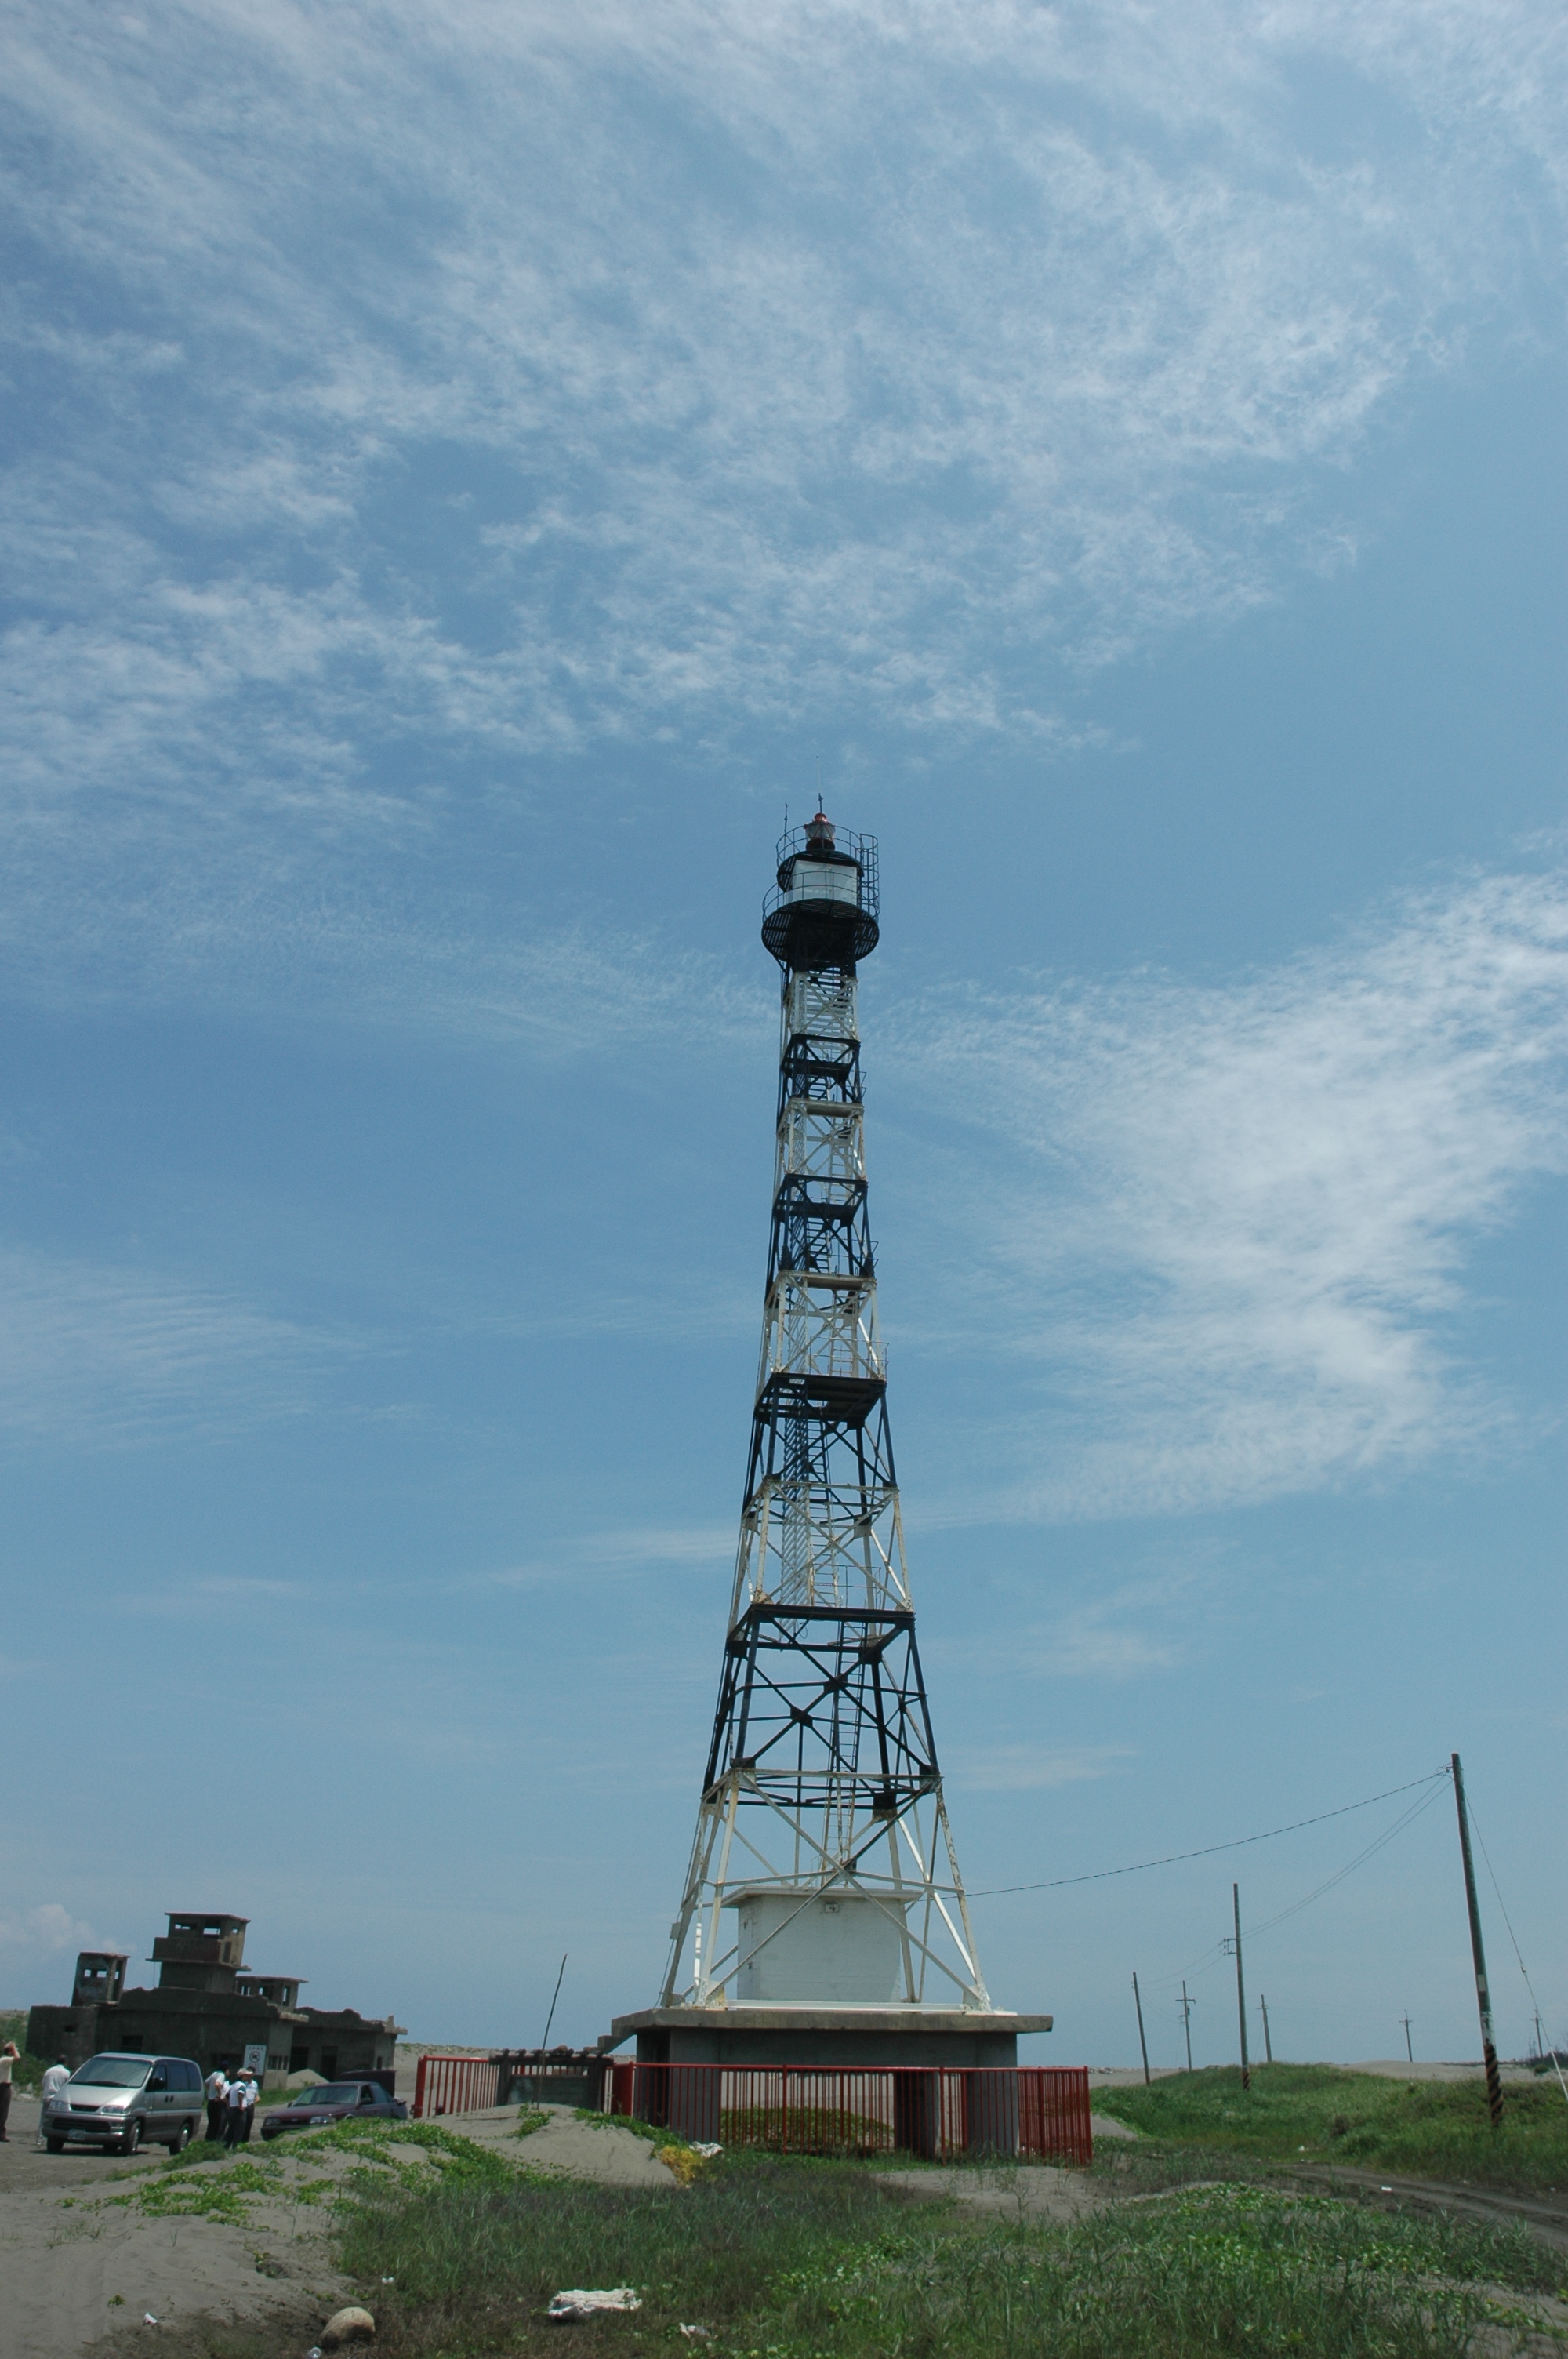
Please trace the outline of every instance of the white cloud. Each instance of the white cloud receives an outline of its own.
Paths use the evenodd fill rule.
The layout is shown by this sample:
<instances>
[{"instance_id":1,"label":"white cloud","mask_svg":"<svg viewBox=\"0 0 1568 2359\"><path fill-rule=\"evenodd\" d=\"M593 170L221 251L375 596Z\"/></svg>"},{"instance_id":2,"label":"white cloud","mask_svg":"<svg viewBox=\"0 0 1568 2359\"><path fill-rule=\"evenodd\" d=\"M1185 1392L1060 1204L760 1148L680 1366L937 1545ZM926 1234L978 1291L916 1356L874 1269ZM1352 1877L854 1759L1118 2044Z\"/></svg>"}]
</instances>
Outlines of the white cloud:
<instances>
[{"instance_id":1,"label":"white cloud","mask_svg":"<svg viewBox=\"0 0 1568 2359\"><path fill-rule=\"evenodd\" d=\"M1530 1185L1568 1169L1563 1056L1568 1045L1568 875L1481 875L1408 900L1354 940L1274 971L1209 987L1147 974L1102 989L1045 990L929 1009L899 1080L960 1126L951 1167L965 1232L929 1241L925 1266L952 1271L947 1343L999 1353L1019 1408L999 1437L973 1440L994 1476L989 1505L1024 1517L1179 1510L1268 1498L1494 1444L1511 1429L1509 1392L1467 1360L1465 1263L1476 1242L1514 1215Z\"/></svg>"},{"instance_id":2,"label":"white cloud","mask_svg":"<svg viewBox=\"0 0 1568 2359\"><path fill-rule=\"evenodd\" d=\"M52 1902L36 1905L16 1916L0 1917L0 1941L12 1946L23 1946L49 1955L69 1949L99 1947L90 1925L74 1919L63 1904Z\"/></svg>"},{"instance_id":3,"label":"white cloud","mask_svg":"<svg viewBox=\"0 0 1568 2359\"><path fill-rule=\"evenodd\" d=\"M1137 1757L1136 1749L1123 1745L1058 1748L1022 1744L961 1750L949 1772L950 1783L960 1791L1017 1792L1047 1789L1120 1774Z\"/></svg>"},{"instance_id":4,"label":"white cloud","mask_svg":"<svg viewBox=\"0 0 1568 2359\"><path fill-rule=\"evenodd\" d=\"M307 1584L294 1580L242 1576L207 1576L192 1582L180 1589L120 1596L115 1602L115 1610L135 1617L195 1623L253 1619L258 1607L308 1595Z\"/></svg>"},{"instance_id":5,"label":"white cloud","mask_svg":"<svg viewBox=\"0 0 1568 2359\"><path fill-rule=\"evenodd\" d=\"M1038 6L664 0L654 7L191 5L134 33L72 0L20 11L9 87L38 176L17 189L21 229L45 255L49 317L18 310L20 401L40 440L14 473L6 526L33 600L8 648L16 771L35 800L93 790L332 826L385 827L398 798L367 783L420 747L403 799L421 804L455 744L483 762L674 726L723 734L737 714L871 712L931 732L1064 734L1053 680L1183 619L1234 614L1357 543L1330 485L1404 386L1488 341L1528 339L1561 161L1561 16L1528 5Z\"/></svg>"},{"instance_id":6,"label":"white cloud","mask_svg":"<svg viewBox=\"0 0 1568 2359\"><path fill-rule=\"evenodd\" d=\"M734 1526L715 1525L691 1527L654 1527L589 1534L563 1541L548 1559L470 1577L462 1585L481 1588L521 1588L558 1582L573 1574L634 1578L652 1565L704 1566L734 1559L738 1537Z\"/></svg>"},{"instance_id":7,"label":"white cloud","mask_svg":"<svg viewBox=\"0 0 1568 2359\"><path fill-rule=\"evenodd\" d=\"M148 1273L112 1268L13 1246L0 1249L0 1429L15 1440L53 1446L130 1443L171 1427L218 1433L261 1418L296 1413L308 1405L327 1344L303 1329L217 1293L199 1291Z\"/></svg>"}]
</instances>

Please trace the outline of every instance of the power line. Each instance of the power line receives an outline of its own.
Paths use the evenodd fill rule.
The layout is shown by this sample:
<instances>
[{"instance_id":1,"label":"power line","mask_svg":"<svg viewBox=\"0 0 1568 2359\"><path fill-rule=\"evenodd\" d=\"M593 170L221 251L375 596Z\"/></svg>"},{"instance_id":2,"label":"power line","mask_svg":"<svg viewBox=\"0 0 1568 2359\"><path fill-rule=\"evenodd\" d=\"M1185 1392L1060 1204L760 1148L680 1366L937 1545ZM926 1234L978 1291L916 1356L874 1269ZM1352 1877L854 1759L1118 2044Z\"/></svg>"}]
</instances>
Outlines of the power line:
<instances>
[{"instance_id":1,"label":"power line","mask_svg":"<svg viewBox=\"0 0 1568 2359\"><path fill-rule=\"evenodd\" d=\"M1337 1885L1392 1840L1435 1801L1450 1774L1445 1770L1426 1782L1428 1790L1399 1815L1395 1821L1351 1861L1314 1890L1270 1919L1244 1930L1246 1939L1249 1940L1285 1921ZM1213 1945L1185 1964L1179 1973L1208 1971L1230 1952L1231 1944L1227 1940ZM1175 1973L1164 1977L1166 1986L1179 1978Z\"/></svg>"},{"instance_id":2,"label":"power line","mask_svg":"<svg viewBox=\"0 0 1568 2359\"><path fill-rule=\"evenodd\" d=\"M1254 1938L1281 1923L1327 1892L1375 1854L1433 1804L1438 1798L1439 1788L1434 1785L1421 1799L1408 1808L1389 1829L1353 1860L1314 1891L1271 1918L1248 1929L1248 1939Z\"/></svg>"},{"instance_id":3,"label":"power line","mask_svg":"<svg viewBox=\"0 0 1568 2359\"><path fill-rule=\"evenodd\" d=\"M998 1897L1058 1888L1108 1879L1204 1857L1264 1842L1370 1807L1380 1801L1449 1779L1450 1772L1446 1767L1424 1777L1339 1808L1249 1837L1240 1838L1121 1867L1020 1886L985 1888L971 1894L970 1897Z\"/></svg>"}]
</instances>

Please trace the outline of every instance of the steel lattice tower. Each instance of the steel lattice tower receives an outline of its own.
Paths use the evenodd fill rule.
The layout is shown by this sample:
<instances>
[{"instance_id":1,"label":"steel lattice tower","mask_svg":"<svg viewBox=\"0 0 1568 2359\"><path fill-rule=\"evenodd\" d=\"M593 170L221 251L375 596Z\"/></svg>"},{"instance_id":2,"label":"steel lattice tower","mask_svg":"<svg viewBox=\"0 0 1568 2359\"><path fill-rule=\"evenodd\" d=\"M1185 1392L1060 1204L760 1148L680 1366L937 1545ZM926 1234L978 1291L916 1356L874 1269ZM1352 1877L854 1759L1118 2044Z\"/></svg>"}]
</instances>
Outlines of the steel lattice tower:
<instances>
[{"instance_id":1,"label":"steel lattice tower","mask_svg":"<svg viewBox=\"0 0 1568 2359\"><path fill-rule=\"evenodd\" d=\"M883 2002L989 2009L948 1821L915 1637L877 1321L874 1247L869 1233L856 967L879 940L876 840L841 834L820 814L779 842L776 886L765 900L762 939L783 970L776 1164L761 1357L723 1671L686 1891L674 1926L663 2006L723 2006L765 1990L766 1950L795 1948L799 1980L803 1919L844 1908L893 1965ZM828 1999L828 1988L795 1987L791 1997Z\"/></svg>"}]
</instances>

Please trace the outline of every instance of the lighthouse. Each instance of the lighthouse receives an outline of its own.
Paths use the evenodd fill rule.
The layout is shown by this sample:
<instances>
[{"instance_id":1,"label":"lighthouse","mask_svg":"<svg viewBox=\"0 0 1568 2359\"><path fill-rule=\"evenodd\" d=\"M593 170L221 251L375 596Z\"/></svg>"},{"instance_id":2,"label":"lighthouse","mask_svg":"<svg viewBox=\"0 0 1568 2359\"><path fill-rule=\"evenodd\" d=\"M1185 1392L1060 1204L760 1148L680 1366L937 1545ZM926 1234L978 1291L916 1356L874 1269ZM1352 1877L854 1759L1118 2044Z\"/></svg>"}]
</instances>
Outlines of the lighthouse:
<instances>
[{"instance_id":1,"label":"lighthouse","mask_svg":"<svg viewBox=\"0 0 1568 2359\"><path fill-rule=\"evenodd\" d=\"M657 2006L615 2021L611 2046L634 2034L642 2062L1012 2065L1020 2032L1049 2029L1051 2017L998 2011L987 1989L954 1841L917 1641L877 1311L877 1267L869 1214L857 971L880 939L877 840L837 828L822 810L779 842L761 934L780 972L780 1042L772 1214L744 1491L713 1726L698 1794L695 1836Z\"/></svg>"}]
</instances>

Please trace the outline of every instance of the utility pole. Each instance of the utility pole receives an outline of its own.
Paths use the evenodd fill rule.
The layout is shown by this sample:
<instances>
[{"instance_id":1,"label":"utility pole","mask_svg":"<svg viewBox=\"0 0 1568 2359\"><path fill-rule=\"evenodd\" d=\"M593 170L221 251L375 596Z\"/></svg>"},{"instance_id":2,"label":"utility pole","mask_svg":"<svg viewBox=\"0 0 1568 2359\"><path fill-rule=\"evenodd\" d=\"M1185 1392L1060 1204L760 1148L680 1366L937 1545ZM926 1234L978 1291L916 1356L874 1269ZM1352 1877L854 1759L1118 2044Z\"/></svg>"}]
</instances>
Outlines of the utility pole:
<instances>
[{"instance_id":1,"label":"utility pole","mask_svg":"<svg viewBox=\"0 0 1568 2359\"><path fill-rule=\"evenodd\" d=\"M1244 1989L1242 1948L1239 1912L1238 1886L1233 1883L1234 1945L1236 1961L1240 2054L1241 2086L1244 2091L1249 2091L1250 2083Z\"/></svg>"},{"instance_id":2,"label":"utility pole","mask_svg":"<svg viewBox=\"0 0 1568 2359\"><path fill-rule=\"evenodd\" d=\"M1132 1975L1132 1984L1134 1994L1142 2062L1143 2076L1146 2086L1152 2082L1137 1974L1135 1971Z\"/></svg>"},{"instance_id":3,"label":"utility pole","mask_svg":"<svg viewBox=\"0 0 1568 2359\"><path fill-rule=\"evenodd\" d=\"M1272 2060L1269 2017L1265 1996L1260 1994L1259 2002L1263 2023L1266 2054L1266 2061L1271 2065Z\"/></svg>"},{"instance_id":4,"label":"utility pole","mask_svg":"<svg viewBox=\"0 0 1568 2359\"><path fill-rule=\"evenodd\" d=\"M1411 2019L1407 2012L1401 2018L1402 2023L1406 2032L1408 2059L1413 2065L1413 2049L1411 2045Z\"/></svg>"},{"instance_id":5,"label":"utility pole","mask_svg":"<svg viewBox=\"0 0 1568 2359\"><path fill-rule=\"evenodd\" d=\"M547 2049L550 2032L568 1957L564 1953L553 1995L540 2049Z\"/></svg>"},{"instance_id":6,"label":"utility pole","mask_svg":"<svg viewBox=\"0 0 1568 2359\"><path fill-rule=\"evenodd\" d=\"M1502 2095L1494 2032L1460 1756L1456 1751L1451 1756L1468 1913L1470 1935L1490 2114L1494 2126L1501 2125Z\"/></svg>"},{"instance_id":7,"label":"utility pole","mask_svg":"<svg viewBox=\"0 0 1568 2359\"><path fill-rule=\"evenodd\" d=\"M1186 2056L1186 2068L1190 2073L1193 2070L1190 2032L1190 2015L1194 2002L1188 1997L1184 1978L1182 1984L1182 1996L1181 2006L1183 2015Z\"/></svg>"}]
</instances>

